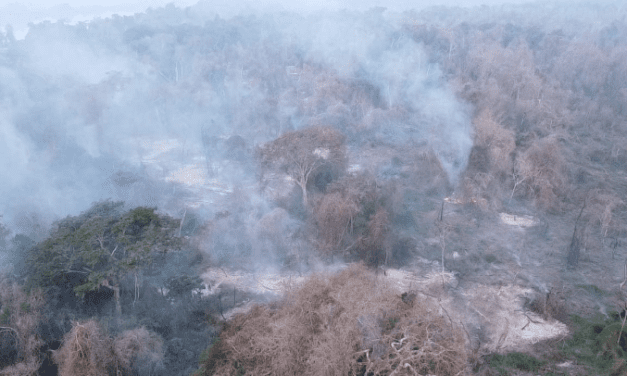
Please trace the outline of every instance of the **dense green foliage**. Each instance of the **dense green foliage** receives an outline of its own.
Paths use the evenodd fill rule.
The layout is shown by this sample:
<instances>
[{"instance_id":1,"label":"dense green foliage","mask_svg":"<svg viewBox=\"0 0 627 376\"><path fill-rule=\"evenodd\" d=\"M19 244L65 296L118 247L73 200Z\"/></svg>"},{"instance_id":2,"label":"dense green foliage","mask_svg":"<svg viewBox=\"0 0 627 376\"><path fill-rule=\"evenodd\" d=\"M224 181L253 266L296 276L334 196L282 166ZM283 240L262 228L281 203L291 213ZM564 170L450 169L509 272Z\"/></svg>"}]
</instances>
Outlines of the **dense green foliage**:
<instances>
[{"instance_id":1,"label":"dense green foliage","mask_svg":"<svg viewBox=\"0 0 627 376\"><path fill-rule=\"evenodd\" d=\"M150 264L155 254L163 254L169 250L178 249L182 245L181 239L175 236L180 221L169 217L156 214L154 208L139 207L123 213L123 203L106 201L96 204L89 210L76 217L68 217L57 223L49 238L31 248L27 253L26 271L29 287L39 286L45 289L54 286L61 286L72 289L77 296L83 297L86 292L96 290L103 285L117 285L124 276Z\"/></svg>"}]
</instances>

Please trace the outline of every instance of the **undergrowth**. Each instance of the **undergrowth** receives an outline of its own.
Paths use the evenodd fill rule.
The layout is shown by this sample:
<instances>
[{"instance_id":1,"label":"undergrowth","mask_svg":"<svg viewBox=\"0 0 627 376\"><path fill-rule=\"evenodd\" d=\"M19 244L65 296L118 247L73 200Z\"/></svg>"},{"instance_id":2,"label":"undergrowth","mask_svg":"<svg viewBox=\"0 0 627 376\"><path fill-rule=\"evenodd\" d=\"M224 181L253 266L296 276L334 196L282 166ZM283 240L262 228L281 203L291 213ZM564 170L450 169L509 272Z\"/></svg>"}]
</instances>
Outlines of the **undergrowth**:
<instances>
[{"instance_id":1,"label":"undergrowth","mask_svg":"<svg viewBox=\"0 0 627 376\"><path fill-rule=\"evenodd\" d=\"M512 368L524 371L533 372L537 372L546 362L537 359L529 355L518 352L513 352L504 355L496 354L492 355L489 361L490 365L498 371L500 375L509 375L508 369Z\"/></svg>"},{"instance_id":2,"label":"undergrowth","mask_svg":"<svg viewBox=\"0 0 627 376\"><path fill-rule=\"evenodd\" d=\"M107 376L112 375L121 376L138 374L141 369L142 373L152 373L162 367L161 363L163 358L163 343L160 337L142 327L124 331L114 338L110 337L96 320L92 319L84 322L74 322L71 331L64 336L62 346L57 350L53 352L53 361L58 365L59 375L64 376L80 375L85 376Z\"/></svg>"},{"instance_id":3,"label":"undergrowth","mask_svg":"<svg viewBox=\"0 0 627 376\"><path fill-rule=\"evenodd\" d=\"M624 316L624 312L620 313L613 312L607 318L602 316L589 319L583 318L577 315L572 315L571 319L576 328L571 338L565 342L563 350L564 355L576 358L579 363L589 368L591 373L597 375L622 375L627 374L627 337L626 328L622 328L622 323Z\"/></svg>"},{"instance_id":4,"label":"undergrowth","mask_svg":"<svg viewBox=\"0 0 627 376\"><path fill-rule=\"evenodd\" d=\"M373 273L362 265L352 265L338 274L315 276L299 288L289 292L284 299L269 306L256 306L248 313L237 316L225 326L220 337L203 356L200 369L195 375L406 375L418 374L449 375L463 374L467 361L464 331L440 313L436 301L416 299L405 301Z\"/></svg>"}]
</instances>

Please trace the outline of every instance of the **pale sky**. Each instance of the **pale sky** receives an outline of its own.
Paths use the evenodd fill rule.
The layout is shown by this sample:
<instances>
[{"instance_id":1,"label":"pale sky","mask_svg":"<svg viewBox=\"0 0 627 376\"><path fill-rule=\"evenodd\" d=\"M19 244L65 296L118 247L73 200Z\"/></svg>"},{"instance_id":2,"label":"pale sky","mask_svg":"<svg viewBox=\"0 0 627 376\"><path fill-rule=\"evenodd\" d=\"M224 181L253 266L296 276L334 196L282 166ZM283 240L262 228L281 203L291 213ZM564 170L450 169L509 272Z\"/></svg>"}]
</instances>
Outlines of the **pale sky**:
<instances>
[{"instance_id":1,"label":"pale sky","mask_svg":"<svg viewBox=\"0 0 627 376\"><path fill-rule=\"evenodd\" d=\"M127 15L142 12L151 7L156 8L172 3L180 7L185 7L195 4L199 0L139 0L135 1L121 0L35 0L15 2L8 0L0 0L0 31L9 23L13 28L16 39L22 39L27 32L27 26L29 22L37 23L46 20L54 21L60 19L64 19L71 23L90 20L95 17L105 18L114 14ZM492 5L507 3L524 3L529 1L523 0L393 0L317 0L312 1L284 0L210 0L211 5L221 17L227 18L248 9L260 10L273 10L282 9L294 11L307 11L324 9L335 10L344 8L362 10L377 6L382 6L395 11L434 5L461 6L470 6L484 4Z\"/></svg>"}]
</instances>

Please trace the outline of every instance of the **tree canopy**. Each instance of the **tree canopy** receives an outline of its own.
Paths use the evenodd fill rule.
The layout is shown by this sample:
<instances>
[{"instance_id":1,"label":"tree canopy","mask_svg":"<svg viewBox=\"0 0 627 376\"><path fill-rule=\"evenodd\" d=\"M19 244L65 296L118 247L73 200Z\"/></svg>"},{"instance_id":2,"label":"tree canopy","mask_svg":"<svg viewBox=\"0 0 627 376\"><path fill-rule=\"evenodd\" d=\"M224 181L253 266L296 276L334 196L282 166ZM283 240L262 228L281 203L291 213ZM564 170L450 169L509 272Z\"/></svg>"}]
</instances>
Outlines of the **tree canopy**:
<instances>
[{"instance_id":1,"label":"tree canopy","mask_svg":"<svg viewBox=\"0 0 627 376\"><path fill-rule=\"evenodd\" d=\"M27 253L25 270L29 287L39 286L45 289L55 286L70 289L79 297L83 297L89 291L97 290L103 285L116 291L116 287L122 277L150 264L154 255L178 248L182 245L182 239L176 236L179 225L179 220L155 213L155 208L139 207L123 213L123 202L104 201L95 204L87 211L76 217L68 217L55 223L56 227L47 239L31 248Z\"/></svg>"},{"instance_id":2,"label":"tree canopy","mask_svg":"<svg viewBox=\"0 0 627 376\"><path fill-rule=\"evenodd\" d=\"M345 136L340 132L330 127L316 126L295 131L287 132L276 139L261 146L257 151L257 156L264 170L273 169L284 172L293 179L296 184L301 187L303 196L303 203L306 208L308 204L307 186L309 181L316 173L324 171L336 176L343 172L346 164Z\"/></svg>"}]
</instances>

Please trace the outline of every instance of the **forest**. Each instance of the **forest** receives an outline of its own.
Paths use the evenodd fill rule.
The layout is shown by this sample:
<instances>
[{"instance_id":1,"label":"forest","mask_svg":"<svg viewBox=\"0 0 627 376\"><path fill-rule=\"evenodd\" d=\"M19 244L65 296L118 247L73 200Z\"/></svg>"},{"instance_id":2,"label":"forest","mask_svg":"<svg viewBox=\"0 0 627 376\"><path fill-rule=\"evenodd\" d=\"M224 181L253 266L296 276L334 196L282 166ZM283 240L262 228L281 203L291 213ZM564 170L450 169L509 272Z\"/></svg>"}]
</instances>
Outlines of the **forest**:
<instances>
[{"instance_id":1,"label":"forest","mask_svg":"<svg viewBox=\"0 0 627 376\"><path fill-rule=\"evenodd\" d=\"M9 26L0 35L0 351L0 375L182 375L627 375L627 252L627 6L622 3L542 3L465 7L430 7L399 12L377 7L365 11L257 12L222 19L205 0L184 9L172 4L130 16L115 15L72 24L63 20L31 24L25 38L17 40Z\"/></svg>"}]
</instances>

